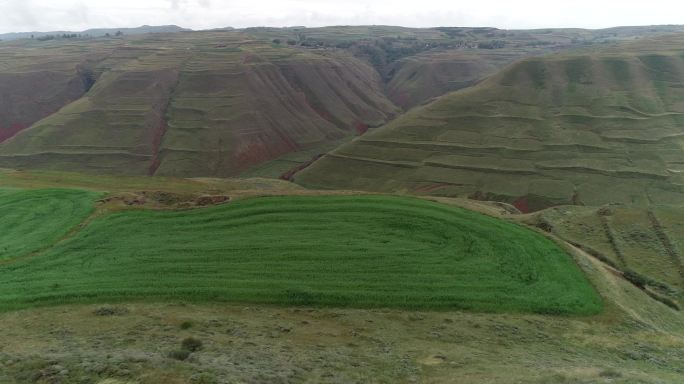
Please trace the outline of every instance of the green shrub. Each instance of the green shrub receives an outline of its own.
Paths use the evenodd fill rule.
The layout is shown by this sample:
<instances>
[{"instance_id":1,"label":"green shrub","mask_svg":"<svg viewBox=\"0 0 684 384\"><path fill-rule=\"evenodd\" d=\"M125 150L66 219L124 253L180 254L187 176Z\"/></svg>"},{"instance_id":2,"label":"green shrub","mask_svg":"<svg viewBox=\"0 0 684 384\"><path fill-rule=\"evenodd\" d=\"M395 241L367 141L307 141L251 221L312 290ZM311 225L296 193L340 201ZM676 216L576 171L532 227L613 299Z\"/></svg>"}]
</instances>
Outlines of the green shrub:
<instances>
[{"instance_id":1,"label":"green shrub","mask_svg":"<svg viewBox=\"0 0 684 384\"><path fill-rule=\"evenodd\" d=\"M191 352L195 352L201 349L203 345L203 343L199 340L195 338L191 337L190 337L183 340L181 346L182 344L182 349L187 350Z\"/></svg>"},{"instance_id":2,"label":"green shrub","mask_svg":"<svg viewBox=\"0 0 684 384\"><path fill-rule=\"evenodd\" d=\"M191 321L185 321L181 323L180 327L182 330L186 330L191 328L193 326L193 322Z\"/></svg>"},{"instance_id":3,"label":"green shrub","mask_svg":"<svg viewBox=\"0 0 684 384\"><path fill-rule=\"evenodd\" d=\"M168 357L176 360L183 361L188 359L192 352L186 349L182 349L178 350L174 350L170 352L169 351Z\"/></svg>"},{"instance_id":4,"label":"green shrub","mask_svg":"<svg viewBox=\"0 0 684 384\"><path fill-rule=\"evenodd\" d=\"M618 378L622 376L622 374L618 371L612 368L608 368L601 371L599 374L600 377L609 378Z\"/></svg>"}]
</instances>

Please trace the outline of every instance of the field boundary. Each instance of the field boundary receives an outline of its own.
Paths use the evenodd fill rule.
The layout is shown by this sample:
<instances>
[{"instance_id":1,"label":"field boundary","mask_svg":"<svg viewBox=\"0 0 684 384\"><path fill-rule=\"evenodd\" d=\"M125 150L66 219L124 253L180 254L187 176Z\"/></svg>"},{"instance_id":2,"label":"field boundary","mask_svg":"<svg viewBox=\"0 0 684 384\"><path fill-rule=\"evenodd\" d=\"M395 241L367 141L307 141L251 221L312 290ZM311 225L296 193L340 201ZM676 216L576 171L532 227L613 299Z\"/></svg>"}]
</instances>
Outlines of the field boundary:
<instances>
[{"instance_id":1,"label":"field boundary","mask_svg":"<svg viewBox=\"0 0 684 384\"><path fill-rule=\"evenodd\" d=\"M679 270L679 274L684 278L684 261L677 251L673 243L665 231L664 228L655 214L652 209L649 209L647 213L650 221L654 230L656 234L663 246L666 252L677 266Z\"/></svg>"},{"instance_id":2,"label":"field boundary","mask_svg":"<svg viewBox=\"0 0 684 384\"><path fill-rule=\"evenodd\" d=\"M609 241L611 248L618 258L623 268L628 268L627 264L626 259L623 254L617 243L615 236L608 220L606 216L599 213L597 213L605 233Z\"/></svg>"}]
</instances>

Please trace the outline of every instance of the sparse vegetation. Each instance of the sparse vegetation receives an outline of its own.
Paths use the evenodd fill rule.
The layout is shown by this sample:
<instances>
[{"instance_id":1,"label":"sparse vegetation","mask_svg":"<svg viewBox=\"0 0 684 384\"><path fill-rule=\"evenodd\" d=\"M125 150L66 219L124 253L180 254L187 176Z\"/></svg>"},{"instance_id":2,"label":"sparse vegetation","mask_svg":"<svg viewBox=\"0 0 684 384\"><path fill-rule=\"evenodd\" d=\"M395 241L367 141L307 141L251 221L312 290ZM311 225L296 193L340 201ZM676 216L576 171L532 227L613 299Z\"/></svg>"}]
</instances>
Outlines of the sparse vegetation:
<instances>
[{"instance_id":1,"label":"sparse vegetation","mask_svg":"<svg viewBox=\"0 0 684 384\"><path fill-rule=\"evenodd\" d=\"M186 330L192 328L193 324L193 322L191 321L183 321L180 326L180 327L182 330Z\"/></svg>"},{"instance_id":2,"label":"sparse vegetation","mask_svg":"<svg viewBox=\"0 0 684 384\"><path fill-rule=\"evenodd\" d=\"M169 357L176 360L183 361L187 360L190 356L192 352L186 349L179 349L177 350L173 350L169 352L168 357Z\"/></svg>"},{"instance_id":3,"label":"sparse vegetation","mask_svg":"<svg viewBox=\"0 0 684 384\"><path fill-rule=\"evenodd\" d=\"M612 368L608 368L601 371L599 374L600 377L609 378L618 378L622 376L622 374L618 371Z\"/></svg>"},{"instance_id":4,"label":"sparse vegetation","mask_svg":"<svg viewBox=\"0 0 684 384\"><path fill-rule=\"evenodd\" d=\"M181 344L182 349L192 352L196 352L202 349L203 345L202 341L192 337L188 337L190 338L185 338L181 343Z\"/></svg>"},{"instance_id":5,"label":"sparse vegetation","mask_svg":"<svg viewBox=\"0 0 684 384\"><path fill-rule=\"evenodd\" d=\"M104 306L97 308L93 313L94 315L99 316L119 316L128 314L128 309L121 307Z\"/></svg>"}]
</instances>

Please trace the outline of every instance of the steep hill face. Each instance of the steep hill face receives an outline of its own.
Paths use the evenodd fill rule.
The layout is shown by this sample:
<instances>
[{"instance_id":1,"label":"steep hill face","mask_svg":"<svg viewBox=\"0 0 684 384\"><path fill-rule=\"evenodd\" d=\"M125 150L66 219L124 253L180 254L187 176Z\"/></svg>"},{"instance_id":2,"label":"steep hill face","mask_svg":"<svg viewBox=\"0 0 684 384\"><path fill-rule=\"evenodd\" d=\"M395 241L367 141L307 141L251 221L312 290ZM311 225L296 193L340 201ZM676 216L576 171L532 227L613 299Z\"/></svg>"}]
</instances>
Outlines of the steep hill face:
<instances>
[{"instance_id":1,"label":"steep hill face","mask_svg":"<svg viewBox=\"0 0 684 384\"><path fill-rule=\"evenodd\" d=\"M0 143L41 119L50 115L69 103L78 99L86 92L95 80L95 75L90 68L91 61L97 59L107 48L103 46L97 48L86 45L77 51L70 46L60 47L46 47L42 49L31 49L3 43L0 47ZM84 48L89 53L83 53Z\"/></svg>"},{"instance_id":2,"label":"steep hill face","mask_svg":"<svg viewBox=\"0 0 684 384\"><path fill-rule=\"evenodd\" d=\"M496 50L462 49L427 53L409 57L395 62L390 70L391 78L387 85L388 97L396 104L406 110L433 98L449 92L469 87L497 72L512 62L527 54L532 53L522 50Z\"/></svg>"},{"instance_id":3,"label":"steep hill face","mask_svg":"<svg viewBox=\"0 0 684 384\"><path fill-rule=\"evenodd\" d=\"M684 31L684 26L670 25L668 26L627 27L593 30L567 28L563 29L506 30L491 28L451 27L427 28L408 28L388 26L340 26L316 28L293 27L289 28L247 28L244 32L266 40L274 40L293 45L331 49L344 49L373 65L383 78L388 95L393 102L407 110L446 93L471 86L497 72L512 62L525 57L590 46L599 46L603 49L622 41L630 41Z\"/></svg>"},{"instance_id":4,"label":"steep hill face","mask_svg":"<svg viewBox=\"0 0 684 384\"><path fill-rule=\"evenodd\" d=\"M8 167L46 168L119 173L191 176L231 176L287 153L327 144L365 131L368 127L381 125L397 113L399 109L383 95L379 75L370 65L342 52L318 52L268 44L234 32L183 33L111 40L109 50L90 64L94 86L82 98L67 104L69 97L61 97L63 108L0 145L0 165ZM85 91L82 87L67 94L76 99ZM41 91L35 98L44 97Z\"/></svg>"},{"instance_id":5,"label":"steep hill face","mask_svg":"<svg viewBox=\"0 0 684 384\"><path fill-rule=\"evenodd\" d=\"M288 177L318 156L372 127L383 125L397 115L442 94L479 84L515 60L583 46L597 46L603 51L615 45L615 41L640 39L641 49L662 45L664 40L650 41L648 35L674 31L678 28L653 27L595 31L575 29L508 31L489 28L438 28L418 29L384 26L312 28L258 28L241 31L185 32L102 38L57 37L53 40L27 39L0 43L0 167L32 168L148 175L201 176L253 176ZM484 106L495 102L496 108L515 109L530 103L556 131L549 109L557 105L570 108L558 95L577 97L583 102L589 99L563 82L569 82L596 98L592 92L629 93L670 86L633 62L640 54L616 64L591 64L586 72L591 84L553 72L584 71L581 64L567 64L568 69L530 59L485 84L478 85L471 107L485 111L465 131L486 123L486 130L500 128L512 133L520 111L490 119ZM442 104L453 121L472 96L464 96ZM660 117L662 110L636 109L655 116L637 117L635 124ZM460 188L468 193L495 193L477 184ZM536 64L545 67L540 75L526 75ZM605 73L615 73L618 78L610 84L604 84ZM506 198L528 194L504 190ZM461 136L437 140L463 143ZM619 75L623 65L631 69L628 75ZM506 139L507 133L482 140ZM675 41L667 55L682 45ZM400 155L414 156L409 149ZM428 189L438 188L428 180ZM462 118L455 123L471 124ZM634 84L618 81L623 77ZM585 56L605 55L595 52Z\"/></svg>"},{"instance_id":6,"label":"steep hill face","mask_svg":"<svg viewBox=\"0 0 684 384\"><path fill-rule=\"evenodd\" d=\"M332 188L354 188L372 190L406 190L415 193L446 195L460 195L514 202L523 212L551 205L568 203L597 205L612 201L640 203L681 201L684 195L684 58L680 47L683 39L679 37L623 45L607 51L550 56L520 61L475 87L447 95L424 107L414 110L389 124L329 154L298 175L296 180L305 185Z\"/></svg>"}]
</instances>

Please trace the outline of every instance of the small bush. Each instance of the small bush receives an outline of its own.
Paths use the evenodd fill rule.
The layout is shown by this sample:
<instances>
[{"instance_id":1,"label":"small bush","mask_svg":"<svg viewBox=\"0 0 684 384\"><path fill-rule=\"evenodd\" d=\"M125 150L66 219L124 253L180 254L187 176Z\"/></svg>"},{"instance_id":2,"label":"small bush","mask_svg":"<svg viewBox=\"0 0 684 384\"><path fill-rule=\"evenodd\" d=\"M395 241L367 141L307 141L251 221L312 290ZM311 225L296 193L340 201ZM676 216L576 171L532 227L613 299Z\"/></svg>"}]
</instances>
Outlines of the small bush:
<instances>
[{"instance_id":1,"label":"small bush","mask_svg":"<svg viewBox=\"0 0 684 384\"><path fill-rule=\"evenodd\" d=\"M181 323L180 327L182 330L186 330L192 327L193 325L194 324L190 321L185 321Z\"/></svg>"},{"instance_id":2,"label":"small bush","mask_svg":"<svg viewBox=\"0 0 684 384\"><path fill-rule=\"evenodd\" d=\"M105 306L97 308L93 313L94 315L99 316L117 316L124 315L128 313L128 310L125 308Z\"/></svg>"},{"instance_id":3,"label":"small bush","mask_svg":"<svg viewBox=\"0 0 684 384\"><path fill-rule=\"evenodd\" d=\"M207 373L203 373L194 375L190 378L190 382L194 384L214 384L218 383L217 379L211 375Z\"/></svg>"},{"instance_id":4,"label":"small bush","mask_svg":"<svg viewBox=\"0 0 684 384\"><path fill-rule=\"evenodd\" d=\"M182 344L182 349L187 350L191 352L195 352L201 349L203 345L203 343L199 340L192 337L190 337L183 340L181 346Z\"/></svg>"},{"instance_id":5,"label":"small bush","mask_svg":"<svg viewBox=\"0 0 684 384\"><path fill-rule=\"evenodd\" d=\"M550 223L547 221L543 219L539 219L541 220L537 223L537 227L546 232L551 233L553 232L554 228L554 226Z\"/></svg>"},{"instance_id":6,"label":"small bush","mask_svg":"<svg viewBox=\"0 0 684 384\"><path fill-rule=\"evenodd\" d=\"M601 371L599 374L600 377L609 378L617 378L622 376L622 374L616 370L611 368L609 368Z\"/></svg>"},{"instance_id":7,"label":"small bush","mask_svg":"<svg viewBox=\"0 0 684 384\"><path fill-rule=\"evenodd\" d=\"M611 216L613 213L612 209L609 207L601 207L597 212L599 216Z\"/></svg>"},{"instance_id":8,"label":"small bush","mask_svg":"<svg viewBox=\"0 0 684 384\"><path fill-rule=\"evenodd\" d=\"M174 350L170 352L169 351L168 357L174 359L181 361L185 360L189 357L192 352L186 349L181 349L179 350Z\"/></svg>"}]
</instances>

